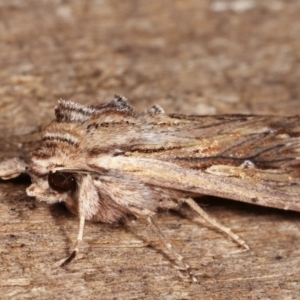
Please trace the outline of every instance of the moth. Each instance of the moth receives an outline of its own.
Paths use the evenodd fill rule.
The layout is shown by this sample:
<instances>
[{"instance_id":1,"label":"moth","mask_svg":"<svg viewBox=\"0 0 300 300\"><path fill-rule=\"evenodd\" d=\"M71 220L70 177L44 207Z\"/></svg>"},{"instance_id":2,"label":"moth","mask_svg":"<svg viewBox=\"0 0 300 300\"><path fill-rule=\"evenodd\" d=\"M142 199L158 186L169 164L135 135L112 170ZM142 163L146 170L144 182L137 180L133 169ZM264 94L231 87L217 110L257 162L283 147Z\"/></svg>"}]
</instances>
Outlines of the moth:
<instances>
[{"instance_id":1,"label":"moth","mask_svg":"<svg viewBox=\"0 0 300 300\"><path fill-rule=\"evenodd\" d=\"M93 106L86 106L69 101L59 100L55 110L55 119L42 130L42 145L33 152L29 164L17 158L6 160L0 164L0 178L11 179L23 173L29 173L33 183L26 190L28 195L50 204L59 202L63 202L69 210L79 216L79 231L73 253L62 264L67 264L75 257L82 239L85 220L108 222L114 222L128 215L146 219L152 226L166 246L192 278L196 281L180 254L176 252L154 223L153 218L158 208L167 209L177 209L184 202L210 223L229 234L232 238L247 249L246 243L227 228L206 214L192 198L202 195L211 195L280 209L300 211L300 116L289 117L246 115L224 115L204 116L172 114L166 114L160 106L155 105L141 113L135 112L124 97L116 95L111 102Z\"/></svg>"}]
</instances>

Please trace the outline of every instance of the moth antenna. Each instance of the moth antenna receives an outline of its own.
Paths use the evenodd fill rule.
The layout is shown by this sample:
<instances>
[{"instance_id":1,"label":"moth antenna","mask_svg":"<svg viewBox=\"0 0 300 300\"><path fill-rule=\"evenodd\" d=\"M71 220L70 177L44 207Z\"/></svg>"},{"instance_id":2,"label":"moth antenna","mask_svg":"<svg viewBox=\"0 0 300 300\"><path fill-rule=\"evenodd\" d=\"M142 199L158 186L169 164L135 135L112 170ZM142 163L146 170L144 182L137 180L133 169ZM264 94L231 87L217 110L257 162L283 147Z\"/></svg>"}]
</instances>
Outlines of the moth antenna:
<instances>
[{"instance_id":1,"label":"moth antenna","mask_svg":"<svg viewBox=\"0 0 300 300\"><path fill-rule=\"evenodd\" d=\"M79 230L76 242L74 248L74 249L69 257L63 261L60 265L62 267L66 266L67 265L74 260L79 251L79 247L81 242L82 242L83 238L84 226L85 222L85 218L82 214L80 217L79 228Z\"/></svg>"},{"instance_id":2,"label":"moth antenna","mask_svg":"<svg viewBox=\"0 0 300 300\"><path fill-rule=\"evenodd\" d=\"M231 229L221 224L215 219L208 214L191 198L180 199L187 204L196 212L200 215L203 219L214 227L225 233L238 244L247 250L251 249L249 247L244 240L243 240L237 235L231 231Z\"/></svg>"},{"instance_id":3,"label":"moth antenna","mask_svg":"<svg viewBox=\"0 0 300 300\"><path fill-rule=\"evenodd\" d=\"M196 277L193 274L189 265L184 262L184 257L175 250L171 243L169 243L165 236L162 233L159 229L157 225L154 223L153 219L149 216L148 218L147 216L147 221L163 243L165 247L169 250L176 259L179 264L183 270L187 272L187 273L194 283L197 283L198 281Z\"/></svg>"}]
</instances>

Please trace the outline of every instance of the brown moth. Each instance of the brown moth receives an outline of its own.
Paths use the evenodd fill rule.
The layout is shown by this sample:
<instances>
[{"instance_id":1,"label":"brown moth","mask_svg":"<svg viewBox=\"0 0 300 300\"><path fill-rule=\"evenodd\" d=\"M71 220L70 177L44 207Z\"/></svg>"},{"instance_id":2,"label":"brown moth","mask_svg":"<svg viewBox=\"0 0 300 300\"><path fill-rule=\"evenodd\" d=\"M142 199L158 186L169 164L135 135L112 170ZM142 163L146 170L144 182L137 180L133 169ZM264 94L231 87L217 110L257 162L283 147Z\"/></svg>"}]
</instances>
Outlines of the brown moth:
<instances>
[{"instance_id":1,"label":"brown moth","mask_svg":"<svg viewBox=\"0 0 300 300\"><path fill-rule=\"evenodd\" d=\"M174 250L153 222L152 218L158 208L175 209L185 202L207 221L225 232L248 250L248 246L239 237L210 217L196 204L192 198L203 194L217 196L260 205L282 209L300 211L300 116L288 117L241 115L191 116L164 113L163 109L156 105L141 113L135 112L127 103L126 98L116 95L110 103L93 106L86 106L61 99L55 109L55 119L42 131L42 146L32 153L31 163L27 164L19 159L11 159L0 163L0 178L5 179L13 178L24 172L28 173L33 181L26 194L48 203L64 202L68 209L79 216L80 221L78 237L73 253L63 264L70 262L78 251L78 246L83 237L84 220L113 222L129 214L146 219L152 226L166 246L195 281L195 277L190 272L181 255Z\"/></svg>"}]
</instances>

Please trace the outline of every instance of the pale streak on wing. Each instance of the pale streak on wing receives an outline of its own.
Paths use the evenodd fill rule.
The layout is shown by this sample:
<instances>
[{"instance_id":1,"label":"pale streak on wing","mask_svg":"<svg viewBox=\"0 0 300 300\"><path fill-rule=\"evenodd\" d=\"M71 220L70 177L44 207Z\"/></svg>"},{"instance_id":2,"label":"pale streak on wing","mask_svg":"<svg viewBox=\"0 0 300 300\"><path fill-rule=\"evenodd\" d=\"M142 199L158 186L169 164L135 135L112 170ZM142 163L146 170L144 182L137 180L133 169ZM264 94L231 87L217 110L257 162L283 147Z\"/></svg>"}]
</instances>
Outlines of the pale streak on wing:
<instances>
[{"instance_id":1,"label":"pale streak on wing","mask_svg":"<svg viewBox=\"0 0 300 300\"><path fill-rule=\"evenodd\" d=\"M128 174L147 184L184 191L188 193L209 195L222 197L264 206L276 207L282 209L300 211L300 181L293 178L284 173L282 174L273 170L264 170L264 175L266 179L259 177L253 173L255 170L242 167L236 167L234 176L223 171L223 174L213 172L208 169L208 171L188 170L172 163L154 160L148 158L126 157L118 156L116 157L105 156L90 159L88 163L96 173L97 165L106 169L124 176Z\"/></svg>"}]
</instances>

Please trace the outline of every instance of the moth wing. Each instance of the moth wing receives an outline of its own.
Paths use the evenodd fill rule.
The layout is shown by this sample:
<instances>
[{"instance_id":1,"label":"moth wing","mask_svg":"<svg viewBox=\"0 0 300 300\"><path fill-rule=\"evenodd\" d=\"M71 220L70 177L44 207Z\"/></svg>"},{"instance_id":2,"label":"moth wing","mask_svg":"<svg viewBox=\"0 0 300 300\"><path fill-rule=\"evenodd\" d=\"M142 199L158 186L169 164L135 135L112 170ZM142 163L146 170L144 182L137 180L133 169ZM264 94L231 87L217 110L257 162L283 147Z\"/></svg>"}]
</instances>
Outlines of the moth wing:
<instances>
[{"instance_id":1,"label":"moth wing","mask_svg":"<svg viewBox=\"0 0 300 300\"><path fill-rule=\"evenodd\" d=\"M275 207L288 210L300 211L300 182L299 178L292 177L281 170L262 170L255 168L249 168L242 165L237 167L233 166L215 165L203 170L197 170L187 169L173 163L146 158L118 157L107 158L90 161L94 172L97 172L97 164L109 169L116 174L122 174L123 177L129 176L143 183L143 184L180 192L188 196L207 195L216 196L250 203L265 206Z\"/></svg>"},{"instance_id":2,"label":"moth wing","mask_svg":"<svg viewBox=\"0 0 300 300\"><path fill-rule=\"evenodd\" d=\"M135 123L135 134L126 135L121 126L114 132L110 131L114 136L113 145L105 144L105 148L98 147L98 151L92 151L88 163L94 169L100 167L113 172L132 175L141 180L146 184L183 191L187 193L213 195L261 205L300 211L300 154L300 117L290 117L233 115L213 116L195 116L167 115L161 114L148 116L144 114ZM119 150L109 155L107 149L113 148ZM94 132L95 141L101 138Z\"/></svg>"}]
</instances>

